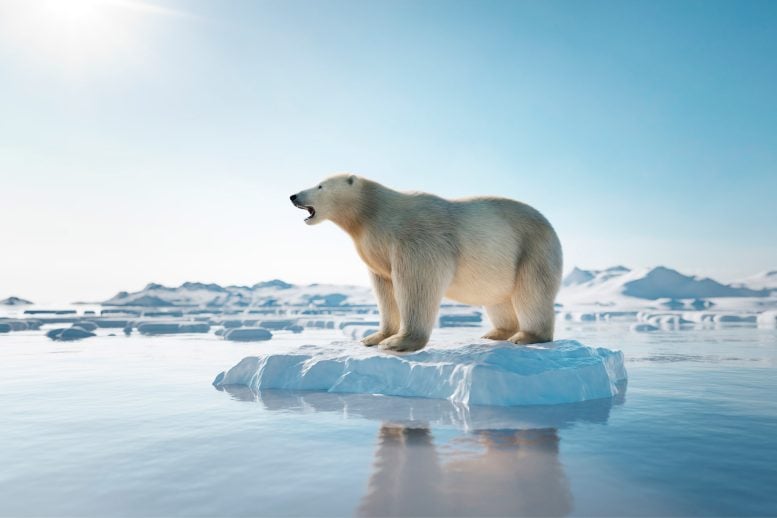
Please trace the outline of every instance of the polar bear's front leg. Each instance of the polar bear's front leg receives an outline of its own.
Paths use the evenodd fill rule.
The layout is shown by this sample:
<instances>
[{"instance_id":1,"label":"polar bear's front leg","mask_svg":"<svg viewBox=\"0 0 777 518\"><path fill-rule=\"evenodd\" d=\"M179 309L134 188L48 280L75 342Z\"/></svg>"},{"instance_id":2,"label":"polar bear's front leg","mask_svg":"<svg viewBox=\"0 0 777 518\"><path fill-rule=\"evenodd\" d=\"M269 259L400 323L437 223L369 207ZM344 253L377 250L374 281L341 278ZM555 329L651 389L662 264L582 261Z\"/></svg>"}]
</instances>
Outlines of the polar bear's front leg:
<instances>
[{"instance_id":1,"label":"polar bear's front leg","mask_svg":"<svg viewBox=\"0 0 777 518\"><path fill-rule=\"evenodd\" d=\"M448 267L444 261L421 261L418 256L423 254L399 254L399 258L393 263L392 279L400 316L400 327L398 333L380 342L381 348L398 352L407 352L421 350L428 341L434 325L444 293L453 275L453 267Z\"/></svg>"},{"instance_id":2,"label":"polar bear's front leg","mask_svg":"<svg viewBox=\"0 0 777 518\"><path fill-rule=\"evenodd\" d=\"M392 336L398 332L400 325L399 309L395 297L394 291L391 280L382 278L375 274L370 272L371 279L378 304L380 315L380 330L362 339L362 343L367 346L372 346L377 345L382 341Z\"/></svg>"}]
</instances>

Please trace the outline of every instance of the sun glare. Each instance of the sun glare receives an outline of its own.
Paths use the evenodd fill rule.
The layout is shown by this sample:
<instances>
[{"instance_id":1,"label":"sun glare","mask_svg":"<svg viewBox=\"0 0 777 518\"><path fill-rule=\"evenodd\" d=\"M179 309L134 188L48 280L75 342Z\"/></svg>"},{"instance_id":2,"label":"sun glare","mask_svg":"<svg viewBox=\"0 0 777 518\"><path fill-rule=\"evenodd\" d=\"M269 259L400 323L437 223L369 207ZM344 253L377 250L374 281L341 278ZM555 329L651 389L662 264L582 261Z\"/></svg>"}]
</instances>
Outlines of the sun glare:
<instances>
[{"instance_id":1,"label":"sun glare","mask_svg":"<svg viewBox=\"0 0 777 518\"><path fill-rule=\"evenodd\" d=\"M138 0L7 0L0 3L0 28L5 46L13 49L14 54L37 60L43 60L75 70L110 65L118 61L125 62L129 59L142 59L143 32L148 24L144 23L148 16L178 14L177 12Z\"/></svg>"}]
</instances>

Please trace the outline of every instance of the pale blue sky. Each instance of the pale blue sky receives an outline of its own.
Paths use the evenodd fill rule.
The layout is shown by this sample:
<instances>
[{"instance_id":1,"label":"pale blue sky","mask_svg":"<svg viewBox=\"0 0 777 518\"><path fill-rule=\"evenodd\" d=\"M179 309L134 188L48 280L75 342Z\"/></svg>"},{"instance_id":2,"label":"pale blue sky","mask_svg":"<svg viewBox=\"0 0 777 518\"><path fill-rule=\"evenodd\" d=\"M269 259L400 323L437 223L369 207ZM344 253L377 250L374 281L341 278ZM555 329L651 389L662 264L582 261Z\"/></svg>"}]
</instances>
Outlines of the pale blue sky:
<instances>
[{"instance_id":1,"label":"pale blue sky","mask_svg":"<svg viewBox=\"0 0 777 518\"><path fill-rule=\"evenodd\" d=\"M307 227L287 196L333 172L352 171L400 189L426 190L451 197L490 193L520 199L541 209L556 226L565 248L566 267L645 266L660 264L728 280L777 266L777 2L652 1L648 2L468 2L192 1L74 0L61 2L0 0L0 176L4 210L0 223L0 298L13 294L43 300L104 299L121 289L137 289L150 281L176 284L188 280L246 284L277 276L293 282L368 282L348 237L331 224Z\"/></svg>"}]
</instances>

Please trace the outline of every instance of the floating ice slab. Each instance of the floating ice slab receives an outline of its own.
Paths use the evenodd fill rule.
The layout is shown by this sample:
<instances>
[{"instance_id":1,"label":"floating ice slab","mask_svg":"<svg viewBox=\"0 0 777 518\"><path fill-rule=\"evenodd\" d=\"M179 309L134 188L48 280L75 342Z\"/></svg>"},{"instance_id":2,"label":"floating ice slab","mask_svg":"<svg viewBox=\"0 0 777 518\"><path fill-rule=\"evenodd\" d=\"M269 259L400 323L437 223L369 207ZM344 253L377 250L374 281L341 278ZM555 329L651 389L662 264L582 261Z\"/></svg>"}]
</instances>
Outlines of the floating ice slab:
<instances>
[{"instance_id":1,"label":"floating ice slab","mask_svg":"<svg viewBox=\"0 0 777 518\"><path fill-rule=\"evenodd\" d=\"M245 358L229 370L218 375L213 383L217 387L239 385L255 390L272 389L323 391L335 393L359 393L444 399L464 404L508 406L572 403L610 397L618 394L618 383L627 379L622 352L585 346L576 341L563 341L527 346L482 341L466 344L431 345L420 352L402 355L389 353L352 342L343 342L322 346L309 345L273 350L259 356Z\"/></svg>"},{"instance_id":2,"label":"floating ice slab","mask_svg":"<svg viewBox=\"0 0 777 518\"><path fill-rule=\"evenodd\" d=\"M761 313L757 316L757 324L759 327L772 328L777 328L777 310L772 310L770 311L765 311Z\"/></svg>"}]
</instances>

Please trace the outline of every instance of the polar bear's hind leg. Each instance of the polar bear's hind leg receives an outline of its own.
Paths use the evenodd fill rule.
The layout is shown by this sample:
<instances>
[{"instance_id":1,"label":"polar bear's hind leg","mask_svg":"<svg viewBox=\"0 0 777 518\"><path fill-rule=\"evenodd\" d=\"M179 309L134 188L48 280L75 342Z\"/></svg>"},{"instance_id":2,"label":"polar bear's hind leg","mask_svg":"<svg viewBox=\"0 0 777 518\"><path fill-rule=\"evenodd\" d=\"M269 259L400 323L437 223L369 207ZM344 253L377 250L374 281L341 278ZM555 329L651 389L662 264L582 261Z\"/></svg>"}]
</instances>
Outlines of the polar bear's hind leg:
<instances>
[{"instance_id":1,"label":"polar bear's hind leg","mask_svg":"<svg viewBox=\"0 0 777 518\"><path fill-rule=\"evenodd\" d=\"M517 272L515 289L512 298L512 302L516 312L520 330L508 339L512 342L518 344L528 344L549 342L553 340L555 317L554 300L560 286L560 277L561 263L560 256L549 256L537 255L520 264Z\"/></svg>"},{"instance_id":2,"label":"polar bear's hind leg","mask_svg":"<svg viewBox=\"0 0 777 518\"><path fill-rule=\"evenodd\" d=\"M488 306L485 309L493 328L481 338L502 341L507 340L518 332L518 321L516 312L511 301L507 301L499 304Z\"/></svg>"}]
</instances>

